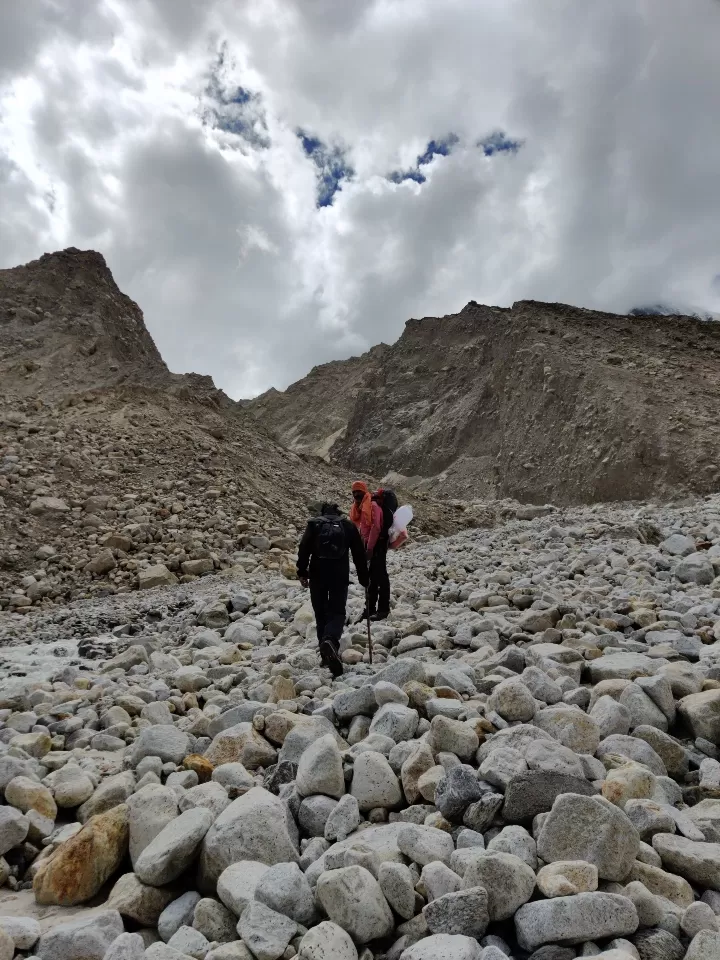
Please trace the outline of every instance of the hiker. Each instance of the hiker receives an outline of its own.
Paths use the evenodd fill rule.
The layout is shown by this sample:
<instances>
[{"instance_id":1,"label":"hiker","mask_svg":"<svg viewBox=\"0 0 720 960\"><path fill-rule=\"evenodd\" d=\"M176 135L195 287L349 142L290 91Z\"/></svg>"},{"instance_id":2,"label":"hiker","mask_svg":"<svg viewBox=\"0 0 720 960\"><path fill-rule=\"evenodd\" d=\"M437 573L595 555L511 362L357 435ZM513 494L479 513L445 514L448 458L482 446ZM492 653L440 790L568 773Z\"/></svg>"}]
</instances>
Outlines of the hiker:
<instances>
[{"instance_id":1,"label":"hiker","mask_svg":"<svg viewBox=\"0 0 720 960\"><path fill-rule=\"evenodd\" d=\"M303 587L310 587L311 602L315 614L321 663L329 668L334 678L344 673L339 653L339 645L345 623L347 598L350 579L349 556L351 552L360 584L366 588L368 584L368 572L363 542L357 529L347 518L343 517L337 505L323 502L319 517L312 518L308 523L299 547L297 566L297 575Z\"/></svg>"},{"instance_id":2,"label":"hiker","mask_svg":"<svg viewBox=\"0 0 720 960\"><path fill-rule=\"evenodd\" d=\"M388 618L390 610L390 586L387 565L388 534L392 520L391 513L389 524L382 505L378 502L377 495L372 495L365 482L357 481L352 485L353 503L350 514L350 518L359 530L365 547L369 571L368 603L359 620L367 617L376 622Z\"/></svg>"}]
</instances>

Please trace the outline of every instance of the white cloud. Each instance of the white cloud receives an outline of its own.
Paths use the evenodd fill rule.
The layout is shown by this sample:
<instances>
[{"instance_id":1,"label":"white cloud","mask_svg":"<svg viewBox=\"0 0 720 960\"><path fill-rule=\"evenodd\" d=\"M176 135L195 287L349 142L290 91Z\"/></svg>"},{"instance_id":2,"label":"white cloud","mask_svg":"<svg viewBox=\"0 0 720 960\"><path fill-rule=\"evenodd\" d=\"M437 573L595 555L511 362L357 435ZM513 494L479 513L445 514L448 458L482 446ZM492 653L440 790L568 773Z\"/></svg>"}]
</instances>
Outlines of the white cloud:
<instances>
[{"instance_id":1,"label":"white cloud","mask_svg":"<svg viewBox=\"0 0 720 960\"><path fill-rule=\"evenodd\" d=\"M720 7L714 0L604 0L358 0L351 4L318 0L88 0L79 17L57 0L1 1L5 28L0 45L0 266L10 266L62 246L96 247L104 253L121 287L141 303L150 330L172 369L208 373L234 397L288 384L315 364L397 338L407 317L450 313L471 299L502 304L529 297L618 310L665 301L720 311L720 136L714 122L720 106L716 52ZM498 130L523 146L489 155L477 142ZM429 145L453 134L459 139L448 155L417 163ZM393 173L416 176L395 184L387 178Z\"/></svg>"}]
</instances>

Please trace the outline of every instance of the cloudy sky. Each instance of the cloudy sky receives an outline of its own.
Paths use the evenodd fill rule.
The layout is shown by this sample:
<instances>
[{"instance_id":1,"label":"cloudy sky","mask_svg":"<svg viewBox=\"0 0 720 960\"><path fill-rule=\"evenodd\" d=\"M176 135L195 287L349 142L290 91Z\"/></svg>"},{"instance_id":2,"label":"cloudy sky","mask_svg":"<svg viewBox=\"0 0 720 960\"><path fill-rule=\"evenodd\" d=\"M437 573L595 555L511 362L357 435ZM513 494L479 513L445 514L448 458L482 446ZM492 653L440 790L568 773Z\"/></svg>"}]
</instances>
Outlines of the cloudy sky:
<instances>
[{"instance_id":1,"label":"cloudy sky","mask_svg":"<svg viewBox=\"0 0 720 960\"><path fill-rule=\"evenodd\" d=\"M529 297L622 311L657 302L720 311L720 2L710 0L0 0L0 266L11 266L68 245L102 251L122 289L141 304L151 333L172 370L206 373L235 398L286 385L319 363L361 352L380 340L394 341L408 318L456 312L469 300L504 305Z\"/></svg>"}]
</instances>

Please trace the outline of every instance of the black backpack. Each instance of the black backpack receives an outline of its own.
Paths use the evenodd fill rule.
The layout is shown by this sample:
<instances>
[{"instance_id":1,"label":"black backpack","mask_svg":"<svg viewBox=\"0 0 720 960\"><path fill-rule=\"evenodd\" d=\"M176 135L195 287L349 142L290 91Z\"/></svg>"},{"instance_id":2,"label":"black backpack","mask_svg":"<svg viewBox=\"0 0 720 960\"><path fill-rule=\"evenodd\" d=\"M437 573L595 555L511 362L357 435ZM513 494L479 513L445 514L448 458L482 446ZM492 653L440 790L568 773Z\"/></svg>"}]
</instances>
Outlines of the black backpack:
<instances>
[{"instance_id":1,"label":"black backpack","mask_svg":"<svg viewBox=\"0 0 720 960\"><path fill-rule=\"evenodd\" d=\"M345 557L348 549L346 539L346 534L343 520L337 516L322 516L316 520L316 533L314 553L317 558L328 560L339 560Z\"/></svg>"},{"instance_id":2,"label":"black backpack","mask_svg":"<svg viewBox=\"0 0 720 960\"><path fill-rule=\"evenodd\" d=\"M394 515L398 507L398 500L395 492L391 489L380 489L373 497L383 510L383 526L382 537L387 538L394 519Z\"/></svg>"}]
</instances>

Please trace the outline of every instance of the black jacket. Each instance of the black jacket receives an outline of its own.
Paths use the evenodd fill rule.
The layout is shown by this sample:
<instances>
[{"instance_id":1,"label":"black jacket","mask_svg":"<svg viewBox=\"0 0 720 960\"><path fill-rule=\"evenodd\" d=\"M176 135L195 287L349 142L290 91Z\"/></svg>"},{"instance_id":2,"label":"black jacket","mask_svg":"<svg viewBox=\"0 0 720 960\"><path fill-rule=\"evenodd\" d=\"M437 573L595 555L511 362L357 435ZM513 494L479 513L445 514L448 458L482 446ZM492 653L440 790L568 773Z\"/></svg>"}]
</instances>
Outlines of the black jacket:
<instances>
[{"instance_id":1,"label":"black jacket","mask_svg":"<svg viewBox=\"0 0 720 960\"><path fill-rule=\"evenodd\" d=\"M345 532L348 549L343 558L334 561L314 556L314 548L319 528L319 518L310 519L300 543L297 564L297 573L299 578L321 581L349 583L350 577L349 556L352 555L359 582L363 587L368 585L368 571L364 546L359 531L351 521L343 517L341 519Z\"/></svg>"}]
</instances>

